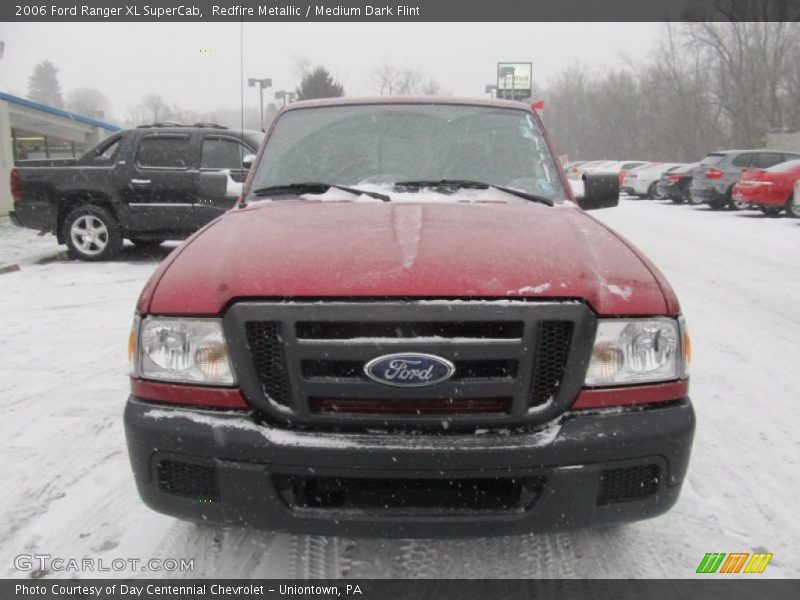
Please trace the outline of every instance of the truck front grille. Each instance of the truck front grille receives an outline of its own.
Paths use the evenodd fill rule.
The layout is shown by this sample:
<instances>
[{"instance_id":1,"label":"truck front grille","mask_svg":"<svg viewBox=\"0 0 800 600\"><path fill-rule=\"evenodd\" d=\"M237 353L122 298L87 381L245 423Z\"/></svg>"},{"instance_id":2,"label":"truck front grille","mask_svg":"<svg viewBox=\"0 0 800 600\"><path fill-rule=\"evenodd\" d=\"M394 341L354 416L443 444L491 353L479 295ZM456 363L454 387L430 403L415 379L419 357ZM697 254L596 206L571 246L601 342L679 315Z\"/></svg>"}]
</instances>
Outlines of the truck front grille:
<instances>
[{"instance_id":1,"label":"truck front grille","mask_svg":"<svg viewBox=\"0 0 800 600\"><path fill-rule=\"evenodd\" d=\"M541 323L538 332L538 339L534 373L531 391L531 405L536 406L545 403L556 394L566 367L573 327L573 323L568 321L546 321Z\"/></svg>"},{"instance_id":2,"label":"truck front grille","mask_svg":"<svg viewBox=\"0 0 800 600\"><path fill-rule=\"evenodd\" d=\"M264 394L275 402L285 406L289 404L289 388L281 332L281 323L277 322L247 322L247 338L251 351L258 379L262 387Z\"/></svg>"},{"instance_id":3,"label":"truck front grille","mask_svg":"<svg viewBox=\"0 0 800 600\"><path fill-rule=\"evenodd\" d=\"M410 423L416 420L463 416L500 425L524 422L539 422L567 408L581 384L568 374L571 368L582 379L582 365L586 364L594 323L591 311L580 302L470 301L332 302L237 302L227 313L225 326L239 380L251 404L295 424L356 423L368 424L363 417L372 415L384 425ZM406 352L432 354L446 359L456 365L452 378L432 386L414 388L381 385L365 375L365 364L378 356Z\"/></svg>"}]
</instances>

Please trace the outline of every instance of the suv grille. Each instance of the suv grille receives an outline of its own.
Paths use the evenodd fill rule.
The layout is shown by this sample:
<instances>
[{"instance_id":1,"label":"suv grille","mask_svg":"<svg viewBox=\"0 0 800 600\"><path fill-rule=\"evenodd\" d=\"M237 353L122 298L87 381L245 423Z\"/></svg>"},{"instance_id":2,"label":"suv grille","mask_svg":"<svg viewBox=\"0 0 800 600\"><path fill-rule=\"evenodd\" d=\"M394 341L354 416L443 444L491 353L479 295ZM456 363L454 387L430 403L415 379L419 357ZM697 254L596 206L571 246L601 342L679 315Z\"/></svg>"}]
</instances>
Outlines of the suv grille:
<instances>
[{"instance_id":1,"label":"suv grille","mask_svg":"<svg viewBox=\"0 0 800 600\"><path fill-rule=\"evenodd\" d=\"M346 423L364 426L370 414L383 426L445 415L449 417L471 416L474 423L505 425L546 421L567 408L577 393L590 347L594 318L586 306L578 302L474 301L422 301L393 302L241 302L229 309L225 325L241 387L253 405L294 424ZM427 387L395 387L375 382L364 374L364 365L378 356L404 352L434 354L455 364L455 372L449 380ZM235 343L244 337L246 344Z\"/></svg>"}]
</instances>

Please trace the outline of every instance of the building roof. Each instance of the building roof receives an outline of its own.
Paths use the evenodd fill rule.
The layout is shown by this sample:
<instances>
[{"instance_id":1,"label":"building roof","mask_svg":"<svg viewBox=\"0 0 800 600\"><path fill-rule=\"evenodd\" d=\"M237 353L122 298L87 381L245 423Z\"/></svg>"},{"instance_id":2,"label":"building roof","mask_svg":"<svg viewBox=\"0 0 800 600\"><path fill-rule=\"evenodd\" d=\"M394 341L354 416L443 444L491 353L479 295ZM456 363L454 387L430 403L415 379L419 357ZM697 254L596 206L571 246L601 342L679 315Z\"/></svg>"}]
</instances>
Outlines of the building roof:
<instances>
[{"instance_id":1,"label":"building roof","mask_svg":"<svg viewBox=\"0 0 800 600\"><path fill-rule=\"evenodd\" d=\"M119 131L123 128L90 118L37 102L2 92L0 92L0 99L8 102L71 120L88 125L101 128L113 132Z\"/></svg>"}]
</instances>

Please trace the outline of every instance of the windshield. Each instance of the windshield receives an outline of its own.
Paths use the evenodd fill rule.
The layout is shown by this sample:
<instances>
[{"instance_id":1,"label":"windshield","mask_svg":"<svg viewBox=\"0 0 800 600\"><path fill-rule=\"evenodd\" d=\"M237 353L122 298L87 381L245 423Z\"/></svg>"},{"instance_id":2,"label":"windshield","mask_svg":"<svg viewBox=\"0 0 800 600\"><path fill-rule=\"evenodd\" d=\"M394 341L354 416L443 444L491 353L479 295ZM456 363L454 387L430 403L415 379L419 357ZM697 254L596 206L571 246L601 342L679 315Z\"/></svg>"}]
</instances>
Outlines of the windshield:
<instances>
[{"instance_id":1,"label":"windshield","mask_svg":"<svg viewBox=\"0 0 800 600\"><path fill-rule=\"evenodd\" d=\"M557 169L538 125L531 115L522 110L491 107L451 105L382 104L378 105L332 106L291 111L281 116L270 137L252 186L253 190L301 182L319 182L352 186L367 184L390 185L400 181L470 180L514 188L555 200L564 199L564 193Z\"/></svg>"}]
</instances>

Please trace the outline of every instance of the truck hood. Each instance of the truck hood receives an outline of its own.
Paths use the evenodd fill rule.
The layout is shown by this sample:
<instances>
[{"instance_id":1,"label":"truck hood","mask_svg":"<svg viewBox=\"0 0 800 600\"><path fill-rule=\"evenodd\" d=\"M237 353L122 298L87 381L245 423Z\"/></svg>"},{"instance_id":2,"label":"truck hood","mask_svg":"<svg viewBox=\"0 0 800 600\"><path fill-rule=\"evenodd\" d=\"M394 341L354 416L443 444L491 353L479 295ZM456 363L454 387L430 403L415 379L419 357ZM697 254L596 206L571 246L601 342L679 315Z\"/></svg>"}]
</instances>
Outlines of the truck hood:
<instances>
[{"instance_id":1,"label":"truck hood","mask_svg":"<svg viewBox=\"0 0 800 600\"><path fill-rule=\"evenodd\" d=\"M569 203L552 207L526 202L442 203L320 202L290 200L260 204L228 213L179 247L149 285L139 309L156 314L220 314L232 300L249 298L438 297L581 299L601 315L649 315L670 313L675 301L667 299L651 266L613 232Z\"/></svg>"}]
</instances>

